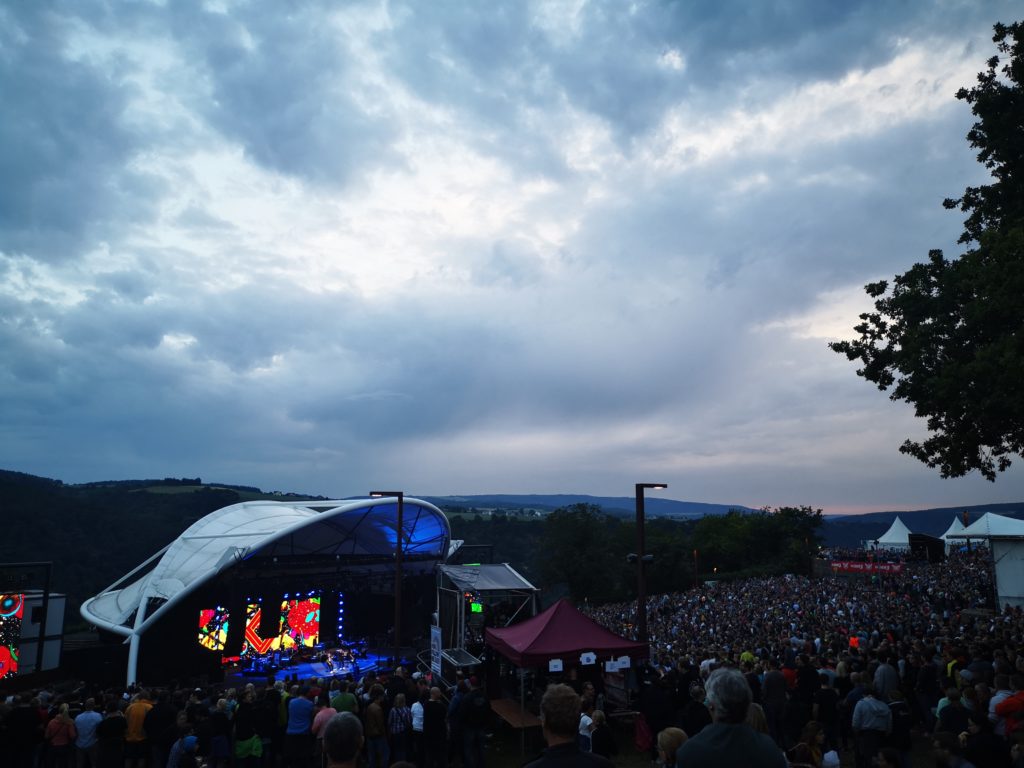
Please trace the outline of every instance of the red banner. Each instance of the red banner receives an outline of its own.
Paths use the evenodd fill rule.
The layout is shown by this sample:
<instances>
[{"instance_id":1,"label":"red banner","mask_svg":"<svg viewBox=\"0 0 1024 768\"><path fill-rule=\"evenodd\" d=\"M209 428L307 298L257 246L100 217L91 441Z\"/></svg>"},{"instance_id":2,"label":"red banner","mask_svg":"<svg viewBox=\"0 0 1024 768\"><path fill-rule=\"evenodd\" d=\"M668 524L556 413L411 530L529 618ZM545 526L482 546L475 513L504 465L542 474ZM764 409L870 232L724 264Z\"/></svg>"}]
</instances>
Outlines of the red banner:
<instances>
[{"instance_id":1,"label":"red banner","mask_svg":"<svg viewBox=\"0 0 1024 768\"><path fill-rule=\"evenodd\" d=\"M833 572L844 573L901 573L903 569L903 563L875 562L849 561L834 561L830 564Z\"/></svg>"}]
</instances>

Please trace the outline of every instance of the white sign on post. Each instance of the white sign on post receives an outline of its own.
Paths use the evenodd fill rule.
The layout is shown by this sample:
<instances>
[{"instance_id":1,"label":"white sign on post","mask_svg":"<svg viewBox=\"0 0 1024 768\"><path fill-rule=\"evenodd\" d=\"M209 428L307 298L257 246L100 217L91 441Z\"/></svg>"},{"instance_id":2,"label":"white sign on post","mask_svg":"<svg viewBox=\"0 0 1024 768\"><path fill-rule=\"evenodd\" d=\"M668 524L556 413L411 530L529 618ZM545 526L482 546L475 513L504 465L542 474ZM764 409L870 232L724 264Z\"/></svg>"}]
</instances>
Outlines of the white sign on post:
<instances>
[{"instance_id":1,"label":"white sign on post","mask_svg":"<svg viewBox=\"0 0 1024 768\"><path fill-rule=\"evenodd\" d=\"M606 672L615 672L619 670L619 666L617 660L613 660L605 662L605 668Z\"/></svg>"},{"instance_id":2,"label":"white sign on post","mask_svg":"<svg viewBox=\"0 0 1024 768\"><path fill-rule=\"evenodd\" d=\"M549 672L561 672L563 669L563 663L561 659L551 659L548 666Z\"/></svg>"},{"instance_id":3,"label":"white sign on post","mask_svg":"<svg viewBox=\"0 0 1024 768\"><path fill-rule=\"evenodd\" d=\"M597 662L597 657L595 653L591 652L586 652L580 655L580 663L583 665L593 665Z\"/></svg>"},{"instance_id":4,"label":"white sign on post","mask_svg":"<svg viewBox=\"0 0 1024 768\"><path fill-rule=\"evenodd\" d=\"M440 626L431 626L431 670L433 675L440 676L441 671L442 635Z\"/></svg>"},{"instance_id":5,"label":"white sign on post","mask_svg":"<svg viewBox=\"0 0 1024 768\"><path fill-rule=\"evenodd\" d=\"M618 665L620 669L625 669L630 668L631 664L631 660L629 656L623 656L618 659Z\"/></svg>"}]
</instances>

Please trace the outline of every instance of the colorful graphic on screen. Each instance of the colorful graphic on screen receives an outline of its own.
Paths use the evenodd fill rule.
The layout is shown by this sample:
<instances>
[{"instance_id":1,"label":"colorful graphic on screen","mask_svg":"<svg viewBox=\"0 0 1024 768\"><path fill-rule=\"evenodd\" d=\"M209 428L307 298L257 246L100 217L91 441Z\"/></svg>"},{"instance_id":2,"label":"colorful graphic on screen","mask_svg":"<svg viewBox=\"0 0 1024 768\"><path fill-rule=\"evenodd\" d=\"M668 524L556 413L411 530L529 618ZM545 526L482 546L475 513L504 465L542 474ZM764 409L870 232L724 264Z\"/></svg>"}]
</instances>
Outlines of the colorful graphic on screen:
<instances>
[{"instance_id":1,"label":"colorful graphic on screen","mask_svg":"<svg viewBox=\"0 0 1024 768\"><path fill-rule=\"evenodd\" d=\"M201 609L199 618L198 639L200 645L212 651L224 651L229 629L229 613L227 608L220 606L210 609Z\"/></svg>"},{"instance_id":2,"label":"colorful graphic on screen","mask_svg":"<svg viewBox=\"0 0 1024 768\"><path fill-rule=\"evenodd\" d=\"M318 643L319 636L321 600L319 596L310 596L303 599L287 600L283 601L281 607L283 619L281 635L281 645L284 650L299 645L311 647Z\"/></svg>"},{"instance_id":3,"label":"colorful graphic on screen","mask_svg":"<svg viewBox=\"0 0 1024 768\"><path fill-rule=\"evenodd\" d=\"M0 679L16 676L18 669L19 648L24 608L24 594L5 594L0 596Z\"/></svg>"},{"instance_id":4,"label":"colorful graphic on screen","mask_svg":"<svg viewBox=\"0 0 1024 768\"><path fill-rule=\"evenodd\" d=\"M314 593L303 598L287 599L281 601L277 625L277 634L271 637L264 637L259 633L262 620L263 605L251 602L247 605L245 633L241 656L261 655L273 651L290 649L300 645L308 647L314 646L319 641L319 632L321 597Z\"/></svg>"},{"instance_id":5,"label":"colorful graphic on screen","mask_svg":"<svg viewBox=\"0 0 1024 768\"><path fill-rule=\"evenodd\" d=\"M243 656L259 655L280 647L279 635L269 638L262 638L259 633L262 617L262 604L249 602L246 609L246 620L244 638L241 654Z\"/></svg>"}]
</instances>

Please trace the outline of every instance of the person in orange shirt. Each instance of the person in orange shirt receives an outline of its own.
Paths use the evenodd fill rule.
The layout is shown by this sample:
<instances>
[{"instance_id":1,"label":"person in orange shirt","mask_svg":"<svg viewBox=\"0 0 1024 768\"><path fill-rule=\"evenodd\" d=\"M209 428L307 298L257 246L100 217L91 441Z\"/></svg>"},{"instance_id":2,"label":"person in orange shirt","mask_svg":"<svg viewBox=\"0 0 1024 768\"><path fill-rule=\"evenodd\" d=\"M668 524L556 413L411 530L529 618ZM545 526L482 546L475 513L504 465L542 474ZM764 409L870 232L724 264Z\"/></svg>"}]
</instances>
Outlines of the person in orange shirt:
<instances>
[{"instance_id":1,"label":"person in orange shirt","mask_svg":"<svg viewBox=\"0 0 1024 768\"><path fill-rule=\"evenodd\" d=\"M153 705L147 690L140 690L133 701L125 710L125 716L127 720L127 728L125 736L125 768L133 768L133 766L145 767L149 748L147 737L144 728L144 721L147 713L152 709Z\"/></svg>"}]
</instances>

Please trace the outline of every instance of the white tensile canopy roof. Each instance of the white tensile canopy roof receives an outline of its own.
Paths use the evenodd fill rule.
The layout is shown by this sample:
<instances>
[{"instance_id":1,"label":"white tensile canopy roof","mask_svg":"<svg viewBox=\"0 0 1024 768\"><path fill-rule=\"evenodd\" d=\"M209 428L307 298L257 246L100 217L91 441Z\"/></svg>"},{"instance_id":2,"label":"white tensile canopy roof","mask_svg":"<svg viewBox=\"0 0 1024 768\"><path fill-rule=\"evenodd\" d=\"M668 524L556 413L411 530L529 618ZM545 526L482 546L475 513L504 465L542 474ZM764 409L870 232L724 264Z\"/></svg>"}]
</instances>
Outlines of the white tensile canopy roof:
<instances>
[{"instance_id":1,"label":"white tensile canopy roof","mask_svg":"<svg viewBox=\"0 0 1024 768\"><path fill-rule=\"evenodd\" d=\"M909 547L909 537L910 531L897 515L888 531L877 539L878 546L882 548L896 548L901 547L905 548Z\"/></svg>"},{"instance_id":2,"label":"white tensile canopy roof","mask_svg":"<svg viewBox=\"0 0 1024 768\"><path fill-rule=\"evenodd\" d=\"M397 501L392 497L338 501L253 501L236 504L213 512L194 523L173 542L97 596L83 602L80 614L93 624L125 636L140 635L163 612L200 585L239 562L254 556L358 556L394 552L397 540ZM450 530L446 516L436 506L417 499L405 498L403 517L403 551L406 556L429 555L442 561L448 553Z\"/></svg>"},{"instance_id":3,"label":"white tensile canopy roof","mask_svg":"<svg viewBox=\"0 0 1024 768\"><path fill-rule=\"evenodd\" d=\"M957 533L949 534L949 538L958 539L1007 538L1024 538L1024 521L992 513L987 513L976 521Z\"/></svg>"}]
</instances>

